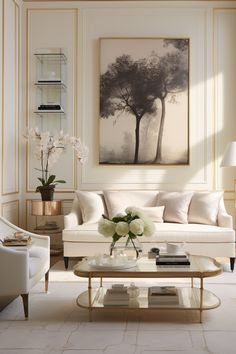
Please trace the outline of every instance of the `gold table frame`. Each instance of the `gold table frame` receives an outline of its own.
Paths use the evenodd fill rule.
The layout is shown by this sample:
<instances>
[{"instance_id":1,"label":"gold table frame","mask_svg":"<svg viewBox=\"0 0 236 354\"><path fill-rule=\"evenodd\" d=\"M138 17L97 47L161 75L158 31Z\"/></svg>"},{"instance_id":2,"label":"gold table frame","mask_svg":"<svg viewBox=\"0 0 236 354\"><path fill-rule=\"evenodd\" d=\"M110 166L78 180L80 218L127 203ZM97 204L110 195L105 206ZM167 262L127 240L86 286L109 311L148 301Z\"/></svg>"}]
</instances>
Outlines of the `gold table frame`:
<instances>
[{"instance_id":1,"label":"gold table frame","mask_svg":"<svg viewBox=\"0 0 236 354\"><path fill-rule=\"evenodd\" d=\"M89 310L89 321L92 321L92 311L108 309L117 310L132 310L141 311L143 310L152 311L156 309L161 310L199 310L199 319L202 324L202 311L220 307L220 299L212 293L204 289L204 278L216 276L222 273L222 265L212 258L204 256L190 256L191 266L188 268L160 268L155 265L155 260L148 259L144 257L137 261L137 266L133 268L118 270L96 269L88 264L87 260L85 259L78 263L74 268L74 273L76 276L83 277L88 279L88 290L79 295L76 301L78 306ZM154 278L158 279L169 278L187 278L191 279L191 288L180 287L179 289L182 299L182 303L177 305L162 304L153 306L148 306L147 292L147 288L142 290L144 297L139 297L137 305L125 306L110 306L108 307L103 305L103 297L105 293L103 286L103 278ZM100 286L97 290L92 288L92 278L100 278ZM193 278L200 278L200 287L194 287Z\"/></svg>"},{"instance_id":2,"label":"gold table frame","mask_svg":"<svg viewBox=\"0 0 236 354\"><path fill-rule=\"evenodd\" d=\"M52 235L61 235L62 231L62 230L56 223L54 228L48 228L45 222L47 222L47 219L50 218L54 216L58 216L62 215L62 200L45 201L32 199L31 202L31 215L36 217L36 227L34 228L34 232L38 234L51 236ZM61 253L62 249L57 249L55 245L51 244L50 249L50 254L53 255L57 255ZM38 222L38 218L43 218L41 217L45 217L44 228L39 228Z\"/></svg>"}]
</instances>

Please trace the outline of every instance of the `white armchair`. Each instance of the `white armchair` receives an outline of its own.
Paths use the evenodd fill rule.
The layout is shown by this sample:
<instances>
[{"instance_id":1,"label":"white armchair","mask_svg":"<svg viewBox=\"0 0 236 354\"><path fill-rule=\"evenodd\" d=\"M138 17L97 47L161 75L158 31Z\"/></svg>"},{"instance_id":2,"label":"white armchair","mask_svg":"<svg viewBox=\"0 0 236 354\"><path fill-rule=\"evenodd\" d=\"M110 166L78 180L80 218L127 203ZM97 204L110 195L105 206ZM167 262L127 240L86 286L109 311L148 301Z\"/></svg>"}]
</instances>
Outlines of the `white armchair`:
<instances>
[{"instance_id":1,"label":"white armchair","mask_svg":"<svg viewBox=\"0 0 236 354\"><path fill-rule=\"evenodd\" d=\"M21 229L1 217L0 218L0 237L1 239L12 234L17 231L21 231L32 238L32 245L28 247L5 247L0 244L0 297L3 296L22 295L25 317L28 318L28 310L29 290L45 275L45 290L47 293L48 287L50 261L50 238L47 236L40 236Z\"/></svg>"}]
</instances>

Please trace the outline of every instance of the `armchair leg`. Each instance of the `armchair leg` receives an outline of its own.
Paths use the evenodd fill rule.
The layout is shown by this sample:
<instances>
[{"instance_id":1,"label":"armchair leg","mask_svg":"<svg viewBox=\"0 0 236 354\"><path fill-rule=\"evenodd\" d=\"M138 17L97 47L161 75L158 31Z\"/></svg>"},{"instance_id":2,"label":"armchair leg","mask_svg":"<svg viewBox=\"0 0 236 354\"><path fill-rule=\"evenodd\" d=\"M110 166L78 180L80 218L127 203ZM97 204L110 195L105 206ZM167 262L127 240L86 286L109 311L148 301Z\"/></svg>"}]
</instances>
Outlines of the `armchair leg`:
<instances>
[{"instance_id":1,"label":"armchair leg","mask_svg":"<svg viewBox=\"0 0 236 354\"><path fill-rule=\"evenodd\" d=\"M230 268L232 272L234 271L235 257L230 257Z\"/></svg>"},{"instance_id":2,"label":"armchair leg","mask_svg":"<svg viewBox=\"0 0 236 354\"><path fill-rule=\"evenodd\" d=\"M25 318L28 319L28 315L29 301L29 294L21 294L21 298L22 296L24 310Z\"/></svg>"},{"instance_id":3,"label":"armchair leg","mask_svg":"<svg viewBox=\"0 0 236 354\"><path fill-rule=\"evenodd\" d=\"M69 257L64 257L64 261L65 269L67 270L68 269L69 261Z\"/></svg>"},{"instance_id":4,"label":"armchair leg","mask_svg":"<svg viewBox=\"0 0 236 354\"><path fill-rule=\"evenodd\" d=\"M46 274L45 272L45 291L47 294L48 290L49 276L49 269Z\"/></svg>"}]
</instances>

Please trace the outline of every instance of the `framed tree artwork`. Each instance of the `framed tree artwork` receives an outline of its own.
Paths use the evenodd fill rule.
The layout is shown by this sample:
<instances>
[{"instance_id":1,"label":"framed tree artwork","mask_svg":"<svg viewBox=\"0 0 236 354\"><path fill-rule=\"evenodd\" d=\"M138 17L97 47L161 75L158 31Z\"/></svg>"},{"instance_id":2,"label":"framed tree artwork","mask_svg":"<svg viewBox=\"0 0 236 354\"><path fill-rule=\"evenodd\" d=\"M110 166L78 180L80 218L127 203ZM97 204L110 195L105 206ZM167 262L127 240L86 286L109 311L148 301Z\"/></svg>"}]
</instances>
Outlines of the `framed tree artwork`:
<instances>
[{"instance_id":1,"label":"framed tree artwork","mask_svg":"<svg viewBox=\"0 0 236 354\"><path fill-rule=\"evenodd\" d=\"M185 38L100 38L100 110L99 125L100 129L99 164L106 164L185 165L189 165L189 39Z\"/></svg>"}]
</instances>

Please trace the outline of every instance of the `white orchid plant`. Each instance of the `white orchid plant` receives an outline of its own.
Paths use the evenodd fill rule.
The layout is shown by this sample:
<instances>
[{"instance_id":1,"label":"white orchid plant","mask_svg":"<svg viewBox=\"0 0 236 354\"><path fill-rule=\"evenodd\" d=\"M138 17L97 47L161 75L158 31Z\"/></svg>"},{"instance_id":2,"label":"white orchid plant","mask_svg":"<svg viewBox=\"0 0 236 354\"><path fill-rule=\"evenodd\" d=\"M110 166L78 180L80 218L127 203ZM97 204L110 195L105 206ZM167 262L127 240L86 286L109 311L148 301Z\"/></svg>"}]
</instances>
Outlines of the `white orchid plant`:
<instances>
[{"instance_id":1,"label":"white orchid plant","mask_svg":"<svg viewBox=\"0 0 236 354\"><path fill-rule=\"evenodd\" d=\"M81 163L85 162L88 156L88 148L83 144L79 138L69 136L68 134L64 134L62 130L57 135L51 135L49 131L44 132L40 132L38 128L30 128L24 136L28 142L34 142L35 148L34 155L36 159L40 161L41 168L37 168L35 169L41 172L41 177L38 177L38 179L42 184L36 188L36 192L40 191L40 187L55 186L59 183L67 183L63 180L56 180L56 175L49 173L51 166L56 163L63 151L66 145L71 145L76 152L76 156Z\"/></svg>"},{"instance_id":2,"label":"white orchid plant","mask_svg":"<svg viewBox=\"0 0 236 354\"><path fill-rule=\"evenodd\" d=\"M111 219L103 215L99 222L98 227L98 231L105 237L112 237L113 241L113 245L119 240L124 237L127 237L126 242L126 246L131 242L133 246L137 253L138 251L133 240L138 237L143 236L151 236L154 232L155 229L154 224L146 215L144 215L140 209L133 207L129 207L125 209L125 214L117 214Z\"/></svg>"}]
</instances>

